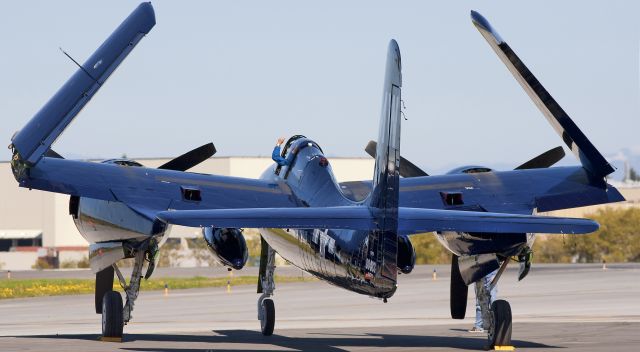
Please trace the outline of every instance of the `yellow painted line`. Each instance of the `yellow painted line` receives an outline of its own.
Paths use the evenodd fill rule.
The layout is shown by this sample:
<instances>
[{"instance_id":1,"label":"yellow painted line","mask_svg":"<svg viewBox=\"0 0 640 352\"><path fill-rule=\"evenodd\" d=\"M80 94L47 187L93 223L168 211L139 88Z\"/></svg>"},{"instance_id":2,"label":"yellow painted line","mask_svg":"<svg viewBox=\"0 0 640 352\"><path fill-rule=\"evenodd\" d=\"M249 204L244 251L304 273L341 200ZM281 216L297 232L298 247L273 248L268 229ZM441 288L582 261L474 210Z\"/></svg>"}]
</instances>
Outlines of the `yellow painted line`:
<instances>
[{"instance_id":1,"label":"yellow painted line","mask_svg":"<svg viewBox=\"0 0 640 352\"><path fill-rule=\"evenodd\" d=\"M122 342L122 338L120 337L106 337L103 336L99 337L99 340L105 342Z\"/></svg>"},{"instance_id":2,"label":"yellow painted line","mask_svg":"<svg viewBox=\"0 0 640 352\"><path fill-rule=\"evenodd\" d=\"M515 347L513 346L494 346L494 350L497 351L514 351L515 349Z\"/></svg>"}]
</instances>

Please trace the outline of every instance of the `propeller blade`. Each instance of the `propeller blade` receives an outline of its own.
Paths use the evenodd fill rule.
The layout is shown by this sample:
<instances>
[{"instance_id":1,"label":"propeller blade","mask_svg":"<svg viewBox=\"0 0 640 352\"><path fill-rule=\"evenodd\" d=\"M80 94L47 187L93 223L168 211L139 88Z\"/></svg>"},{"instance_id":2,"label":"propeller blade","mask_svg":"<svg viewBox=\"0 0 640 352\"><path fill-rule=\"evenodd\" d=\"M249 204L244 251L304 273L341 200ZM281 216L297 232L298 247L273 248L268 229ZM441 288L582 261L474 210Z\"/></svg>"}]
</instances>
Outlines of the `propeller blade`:
<instances>
[{"instance_id":1,"label":"propeller blade","mask_svg":"<svg viewBox=\"0 0 640 352\"><path fill-rule=\"evenodd\" d=\"M540 168L546 168L550 167L559 161L565 156L565 152L561 146L558 146L530 160L515 168L515 170L531 169Z\"/></svg>"},{"instance_id":2,"label":"propeller blade","mask_svg":"<svg viewBox=\"0 0 640 352\"><path fill-rule=\"evenodd\" d=\"M206 160L212 156L216 153L216 149L213 143L209 143L202 146L192 150L184 154L179 156L160 166L159 169L164 169L180 171L185 171L197 165Z\"/></svg>"},{"instance_id":3,"label":"propeller blade","mask_svg":"<svg viewBox=\"0 0 640 352\"><path fill-rule=\"evenodd\" d=\"M400 159L400 168L399 172L400 176L407 178L414 177L429 176L428 174L418 167L406 159L401 156ZM377 142L373 141L369 141L365 149L368 154L375 159L376 157Z\"/></svg>"},{"instance_id":4,"label":"propeller blade","mask_svg":"<svg viewBox=\"0 0 640 352\"><path fill-rule=\"evenodd\" d=\"M44 156L46 157L53 158L64 159L64 157L63 157L59 154L53 150L52 149L48 149L45 153Z\"/></svg>"},{"instance_id":5,"label":"propeller blade","mask_svg":"<svg viewBox=\"0 0 640 352\"><path fill-rule=\"evenodd\" d=\"M376 142L372 140L371 141L370 140L365 148L365 152L375 159L376 156L377 142Z\"/></svg>"}]
</instances>

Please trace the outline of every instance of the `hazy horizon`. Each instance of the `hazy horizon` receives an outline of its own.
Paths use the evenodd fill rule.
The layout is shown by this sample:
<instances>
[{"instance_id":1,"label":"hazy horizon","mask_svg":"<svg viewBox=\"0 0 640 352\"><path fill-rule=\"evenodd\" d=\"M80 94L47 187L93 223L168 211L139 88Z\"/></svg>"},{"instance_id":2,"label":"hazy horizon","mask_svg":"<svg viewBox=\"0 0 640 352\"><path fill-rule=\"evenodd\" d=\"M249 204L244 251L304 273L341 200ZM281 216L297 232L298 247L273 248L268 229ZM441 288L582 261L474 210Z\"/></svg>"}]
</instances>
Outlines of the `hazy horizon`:
<instances>
[{"instance_id":1,"label":"hazy horizon","mask_svg":"<svg viewBox=\"0 0 640 352\"><path fill-rule=\"evenodd\" d=\"M492 24L603 154L618 163L626 156L634 167L640 167L639 116L639 35L637 2L545 1L525 5L504 1L488 2L466 1L432 4L415 1L395 3L372 1L305 3L290 1L268 3L249 1L225 2L183 2L153 1L158 24L125 61L53 147L59 154L92 157L173 157L212 140L222 156L269 155L278 135L304 134L318 142L329 156L365 156L364 145L376 137L386 48L389 39L397 39L403 56L403 93L408 121L403 121L402 155L429 171L467 164L512 167L563 143L470 22L469 10L480 11ZM57 49L61 47L82 63L137 5L137 1L116 1L105 3L35 1L0 4L0 35L7 53L0 58L0 69L3 76L0 135L6 141L56 92L77 67ZM573 155L567 155L562 164L578 164ZM11 154L5 149L0 160L8 160Z\"/></svg>"}]
</instances>

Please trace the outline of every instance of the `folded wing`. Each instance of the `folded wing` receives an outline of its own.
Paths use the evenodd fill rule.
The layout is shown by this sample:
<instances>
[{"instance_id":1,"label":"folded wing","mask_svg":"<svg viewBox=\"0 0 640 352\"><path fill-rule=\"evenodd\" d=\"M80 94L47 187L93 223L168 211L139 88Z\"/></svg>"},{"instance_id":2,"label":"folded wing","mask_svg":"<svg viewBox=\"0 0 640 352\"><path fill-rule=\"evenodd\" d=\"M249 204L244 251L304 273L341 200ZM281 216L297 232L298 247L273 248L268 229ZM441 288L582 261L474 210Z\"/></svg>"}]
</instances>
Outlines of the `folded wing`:
<instances>
[{"instance_id":1,"label":"folded wing","mask_svg":"<svg viewBox=\"0 0 640 352\"><path fill-rule=\"evenodd\" d=\"M471 10L471 18L473 23L478 30L532 100L567 145L580 161L585 169L597 177L603 177L615 171L612 167L562 108L506 42L483 16L476 12Z\"/></svg>"},{"instance_id":2,"label":"folded wing","mask_svg":"<svg viewBox=\"0 0 640 352\"><path fill-rule=\"evenodd\" d=\"M96 93L114 71L140 41L155 26L155 16L153 8L150 3L142 3L132 12L112 34L41 109L12 139L12 145L25 163L31 166L36 164L81 110Z\"/></svg>"}]
</instances>

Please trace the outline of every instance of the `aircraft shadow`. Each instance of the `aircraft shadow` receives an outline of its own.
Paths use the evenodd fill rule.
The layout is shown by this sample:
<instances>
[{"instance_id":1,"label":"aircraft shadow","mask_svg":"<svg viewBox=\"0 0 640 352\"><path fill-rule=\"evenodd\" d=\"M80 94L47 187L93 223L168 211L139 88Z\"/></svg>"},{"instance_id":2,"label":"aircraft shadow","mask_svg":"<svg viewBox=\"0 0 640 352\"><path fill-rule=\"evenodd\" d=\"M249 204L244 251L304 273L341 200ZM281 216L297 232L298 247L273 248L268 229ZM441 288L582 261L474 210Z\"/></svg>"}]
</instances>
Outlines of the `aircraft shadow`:
<instances>
[{"instance_id":1,"label":"aircraft shadow","mask_svg":"<svg viewBox=\"0 0 640 352\"><path fill-rule=\"evenodd\" d=\"M368 333L356 335L326 333L327 338L305 336L299 337L293 337L278 335L266 337L257 331L243 330L225 330L223 331L212 331L218 335L160 334L125 334L122 344L117 346L120 350L145 352L157 351L162 352L185 351L226 351L217 344L229 344L238 346L226 346L231 351L259 351L272 350L279 347L295 350L308 351L347 351L343 348L431 348L451 348L467 350L484 350L486 343L486 339L481 337L435 336ZM44 335L20 336L27 338L45 338L96 341L99 335L93 334L80 334L76 335ZM126 342L167 342L180 344L175 347L145 347L127 346ZM535 348L548 349L561 347L514 339L513 344L519 348ZM189 348L188 343L212 343L211 348ZM252 345L250 349L241 349L247 344ZM264 345L264 348L255 348L256 345ZM324 333L313 333L318 336Z\"/></svg>"}]
</instances>

